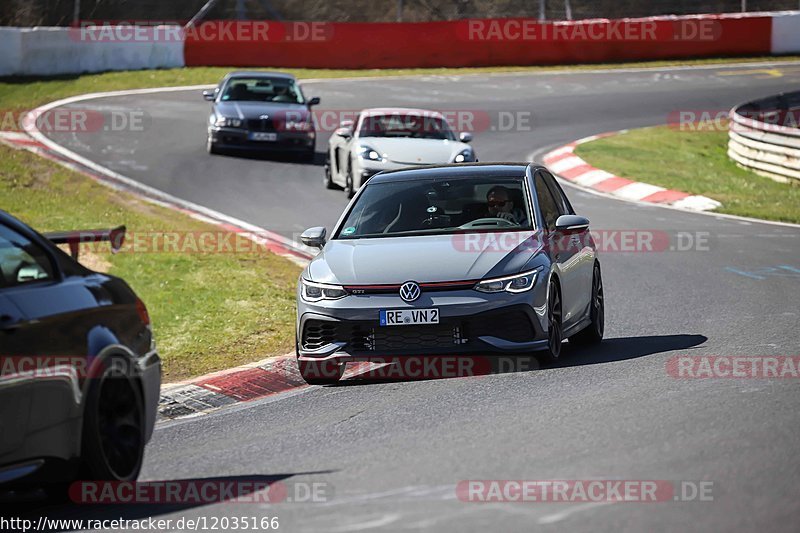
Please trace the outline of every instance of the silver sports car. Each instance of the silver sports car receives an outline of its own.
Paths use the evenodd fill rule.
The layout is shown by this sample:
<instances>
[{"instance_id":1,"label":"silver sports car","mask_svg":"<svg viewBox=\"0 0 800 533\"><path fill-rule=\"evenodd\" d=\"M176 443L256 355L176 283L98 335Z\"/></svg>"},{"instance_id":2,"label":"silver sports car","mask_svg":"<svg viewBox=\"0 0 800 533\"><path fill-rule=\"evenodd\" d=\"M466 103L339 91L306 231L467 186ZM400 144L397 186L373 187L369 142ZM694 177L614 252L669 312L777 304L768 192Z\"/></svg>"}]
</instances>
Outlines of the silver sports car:
<instances>
[{"instance_id":1,"label":"silver sports car","mask_svg":"<svg viewBox=\"0 0 800 533\"><path fill-rule=\"evenodd\" d=\"M373 177L355 196L335 226L329 241L324 227L307 229L300 238L306 245L322 249L302 273L298 283L296 336L298 364L306 382L320 384L338 382L347 361L410 355L465 355L540 351L552 360L560 355L562 339L583 343L600 342L604 327L603 290L600 265L587 218L576 215L565 194L546 168L532 164L472 164L385 171Z\"/></svg>"},{"instance_id":2,"label":"silver sports car","mask_svg":"<svg viewBox=\"0 0 800 533\"><path fill-rule=\"evenodd\" d=\"M478 161L475 151L468 143L472 141L472 133L462 132L456 137L443 114L432 110L401 108L372 108L361 111L355 121L345 120L329 139L328 153L326 158L324 183L327 188L342 187L349 199L373 175L381 171L424 165L470 162Z\"/></svg>"}]
</instances>

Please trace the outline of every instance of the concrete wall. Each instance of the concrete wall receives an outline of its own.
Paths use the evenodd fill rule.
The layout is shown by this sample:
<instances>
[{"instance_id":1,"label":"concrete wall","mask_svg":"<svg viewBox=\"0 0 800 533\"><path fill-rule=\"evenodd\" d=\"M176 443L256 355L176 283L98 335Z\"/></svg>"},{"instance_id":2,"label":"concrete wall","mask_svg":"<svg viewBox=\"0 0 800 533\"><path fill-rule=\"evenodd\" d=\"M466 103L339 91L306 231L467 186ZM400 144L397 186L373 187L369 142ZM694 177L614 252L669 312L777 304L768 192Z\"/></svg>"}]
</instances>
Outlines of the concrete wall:
<instances>
[{"instance_id":1,"label":"concrete wall","mask_svg":"<svg viewBox=\"0 0 800 533\"><path fill-rule=\"evenodd\" d=\"M111 27L82 29L78 28L0 28L0 76L17 75L49 75L87 73L114 70L131 70L180 67L184 65L184 36L179 26L166 27Z\"/></svg>"}]
</instances>

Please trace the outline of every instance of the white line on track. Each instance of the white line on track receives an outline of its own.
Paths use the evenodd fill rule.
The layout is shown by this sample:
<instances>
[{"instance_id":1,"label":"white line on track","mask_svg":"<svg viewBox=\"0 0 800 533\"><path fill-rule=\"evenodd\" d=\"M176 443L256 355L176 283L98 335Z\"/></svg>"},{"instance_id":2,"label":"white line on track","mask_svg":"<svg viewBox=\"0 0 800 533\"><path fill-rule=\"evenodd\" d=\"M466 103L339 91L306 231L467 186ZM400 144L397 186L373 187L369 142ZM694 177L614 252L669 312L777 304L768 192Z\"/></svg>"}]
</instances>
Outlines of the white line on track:
<instances>
[{"instance_id":1,"label":"white line on track","mask_svg":"<svg viewBox=\"0 0 800 533\"><path fill-rule=\"evenodd\" d=\"M575 514L611 504L615 502L591 502L589 503L573 506L563 511L546 515L537 519L537 523L543 525L553 524L562 521Z\"/></svg>"},{"instance_id":2,"label":"white line on track","mask_svg":"<svg viewBox=\"0 0 800 533\"><path fill-rule=\"evenodd\" d=\"M378 518L347 525L327 528L327 532L337 533L341 533L357 531L363 531L371 529L376 529L393 523L400 519L402 515L395 513L383 515Z\"/></svg>"}]
</instances>

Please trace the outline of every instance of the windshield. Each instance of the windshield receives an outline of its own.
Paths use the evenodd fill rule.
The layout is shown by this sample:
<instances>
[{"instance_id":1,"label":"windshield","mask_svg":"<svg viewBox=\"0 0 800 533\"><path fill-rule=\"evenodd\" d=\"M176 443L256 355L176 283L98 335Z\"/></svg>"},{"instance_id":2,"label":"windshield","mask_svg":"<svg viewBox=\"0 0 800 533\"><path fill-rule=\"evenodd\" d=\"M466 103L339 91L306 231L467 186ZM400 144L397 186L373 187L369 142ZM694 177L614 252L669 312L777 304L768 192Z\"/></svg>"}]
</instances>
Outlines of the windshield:
<instances>
[{"instance_id":1,"label":"windshield","mask_svg":"<svg viewBox=\"0 0 800 533\"><path fill-rule=\"evenodd\" d=\"M521 178L477 178L442 180L422 180L394 182L369 183L353 207L335 238L350 239L431 234L445 234L472 231L512 231L532 229L526 191Z\"/></svg>"},{"instance_id":2,"label":"windshield","mask_svg":"<svg viewBox=\"0 0 800 533\"><path fill-rule=\"evenodd\" d=\"M359 137L384 137L456 140L446 121L437 116L426 116L420 113L412 113L399 114L373 115L364 117L360 126Z\"/></svg>"},{"instance_id":3,"label":"windshield","mask_svg":"<svg viewBox=\"0 0 800 533\"><path fill-rule=\"evenodd\" d=\"M259 77L257 78L234 78L228 81L224 89L221 101L248 101L304 104L304 99L299 87L292 79Z\"/></svg>"}]
</instances>

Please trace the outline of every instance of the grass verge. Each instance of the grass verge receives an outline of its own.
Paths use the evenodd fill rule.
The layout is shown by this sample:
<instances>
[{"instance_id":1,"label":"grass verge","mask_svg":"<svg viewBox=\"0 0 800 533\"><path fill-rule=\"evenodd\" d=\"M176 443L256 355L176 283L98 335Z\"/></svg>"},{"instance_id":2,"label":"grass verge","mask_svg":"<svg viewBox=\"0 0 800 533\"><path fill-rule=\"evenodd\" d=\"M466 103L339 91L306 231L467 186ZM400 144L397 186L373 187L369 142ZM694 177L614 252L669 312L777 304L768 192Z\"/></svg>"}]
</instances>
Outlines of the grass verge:
<instances>
[{"instance_id":1,"label":"grass verge","mask_svg":"<svg viewBox=\"0 0 800 533\"><path fill-rule=\"evenodd\" d=\"M23 111L63 98L87 93L142 88L215 84L234 67L192 67L187 68L141 71L128 71L49 77L10 77L0 78L0 110L16 112ZM251 69L256 70L279 70L292 73L299 78L328 78L418 75L447 75L451 76L507 72L512 73L630 68L653 68L671 66L685 66L774 61L800 61L800 56L777 57L721 58L623 63L573 65L467 68L391 69L379 70L281 69Z\"/></svg>"},{"instance_id":2,"label":"grass verge","mask_svg":"<svg viewBox=\"0 0 800 533\"><path fill-rule=\"evenodd\" d=\"M111 274L124 278L147 304L164 364L165 381L174 381L284 353L294 346L293 328L295 313L294 288L300 268L286 259L252 246L240 253L193 253L188 241L168 253L150 253L152 245L132 246L135 237L144 237L149 244L154 236L170 232L213 232L216 236L220 230L183 214L148 203L133 195L108 188L82 175L28 152L0 145L0 206L40 231L104 227L126 224L129 235L126 248L118 254L92 249L90 268L100 265Z\"/></svg>"},{"instance_id":3,"label":"grass verge","mask_svg":"<svg viewBox=\"0 0 800 533\"><path fill-rule=\"evenodd\" d=\"M787 222L800 223L800 186L779 183L738 167L727 155L728 131L683 131L667 125L633 130L629 132L580 145L575 153L593 166L630 179L694 194L704 195L719 201L724 205L715 212Z\"/></svg>"}]
</instances>

